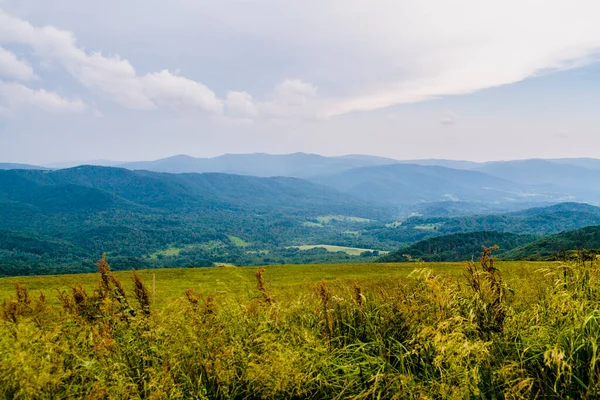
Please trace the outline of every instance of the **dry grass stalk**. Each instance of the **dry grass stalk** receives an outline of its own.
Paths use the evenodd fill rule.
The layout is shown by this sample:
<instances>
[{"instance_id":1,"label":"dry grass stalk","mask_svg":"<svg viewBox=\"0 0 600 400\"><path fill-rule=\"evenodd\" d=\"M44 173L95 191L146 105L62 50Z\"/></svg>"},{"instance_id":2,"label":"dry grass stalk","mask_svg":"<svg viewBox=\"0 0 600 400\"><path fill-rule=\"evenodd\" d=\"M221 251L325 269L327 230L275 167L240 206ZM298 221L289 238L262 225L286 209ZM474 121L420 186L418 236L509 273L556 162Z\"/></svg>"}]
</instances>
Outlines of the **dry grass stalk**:
<instances>
[{"instance_id":1,"label":"dry grass stalk","mask_svg":"<svg viewBox=\"0 0 600 400\"><path fill-rule=\"evenodd\" d=\"M361 286L355 283L354 286L354 295L355 293L354 299L356 303L359 307L362 307L364 302L364 295L362 294L362 290Z\"/></svg>"},{"instance_id":2,"label":"dry grass stalk","mask_svg":"<svg viewBox=\"0 0 600 400\"><path fill-rule=\"evenodd\" d=\"M480 260L481 271L478 270L474 262L468 263L464 276L468 284L476 295L475 302L475 306L478 317L480 330L484 333L495 332L501 332L503 329L504 320L506 316L506 310L504 304L504 300L506 292L506 286L498 269L494 265L496 259L491 256L492 252L498 249L498 246L487 247L483 246L483 250Z\"/></svg>"},{"instance_id":3,"label":"dry grass stalk","mask_svg":"<svg viewBox=\"0 0 600 400\"><path fill-rule=\"evenodd\" d=\"M194 294L194 290L195 289L191 288L185 291L186 296L188 300L192 306L196 306L198 304L199 300L199 296Z\"/></svg>"},{"instance_id":4,"label":"dry grass stalk","mask_svg":"<svg viewBox=\"0 0 600 400\"><path fill-rule=\"evenodd\" d=\"M103 297L107 297L110 290L110 278L111 274L110 271L110 267L106 260L106 253L103 253L101 259L96 262L98 268L101 275L101 285L102 293Z\"/></svg>"},{"instance_id":5,"label":"dry grass stalk","mask_svg":"<svg viewBox=\"0 0 600 400\"><path fill-rule=\"evenodd\" d=\"M317 288L317 292L322 306L323 314L325 319L327 331L327 335L329 339L330 347L333 334L333 320L329 310L330 301L331 297L331 293L327 287L325 280L323 279L321 283Z\"/></svg>"},{"instance_id":6,"label":"dry grass stalk","mask_svg":"<svg viewBox=\"0 0 600 400\"><path fill-rule=\"evenodd\" d=\"M257 289L261 294L263 296L263 300L268 304L272 304L273 303L273 299L272 298L269 294L266 288L266 283L264 279L263 274L265 270L265 268L261 268L255 274L257 282Z\"/></svg>"},{"instance_id":7,"label":"dry grass stalk","mask_svg":"<svg viewBox=\"0 0 600 400\"><path fill-rule=\"evenodd\" d=\"M40 314L47 310L46 298L44 294L40 292L40 296L34 301L30 295L27 286L17 283L15 285L16 299L4 300L1 306L3 319L10 322L17 323L21 317L30 317L39 324L40 321Z\"/></svg>"},{"instance_id":8,"label":"dry grass stalk","mask_svg":"<svg viewBox=\"0 0 600 400\"><path fill-rule=\"evenodd\" d=\"M132 278L134 285L134 294L142 310L145 315L150 315L150 299L148 291L140 277L134 269Z\"/></svg>"}]
</instances>

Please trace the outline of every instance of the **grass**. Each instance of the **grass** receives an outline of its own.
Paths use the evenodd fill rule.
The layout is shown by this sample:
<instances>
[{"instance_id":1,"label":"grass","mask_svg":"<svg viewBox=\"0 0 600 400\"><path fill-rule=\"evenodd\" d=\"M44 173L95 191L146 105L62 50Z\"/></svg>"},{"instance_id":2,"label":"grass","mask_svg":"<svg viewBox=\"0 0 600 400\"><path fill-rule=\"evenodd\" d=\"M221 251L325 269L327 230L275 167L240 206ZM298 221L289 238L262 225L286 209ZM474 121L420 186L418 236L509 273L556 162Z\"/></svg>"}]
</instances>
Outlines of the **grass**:
<instances>
[{"instance_id":1,"label":"grass","mask_svg":"<svg viewBox=\"0 0 600 400\"><path fill-rule=\"evenodd\" d=\"M233 244L238 247L247 247L251 245L252 244L238 237L229 235L229 239L231 242Z\"/></svg>"},{"instance_id":2,"label":"grass","mask_svg":"<svg viewBox=\"0 0 600 400\"><path fill-rule=\"evenodd\" d=\"M378 251L378 250L358 248L341 246L329 245L318 244L316 245L311 245L291 246L289 247L297 248L303 251L309 250L317 248L322 248L330 252L343 252L349 255L356 256L361 254L367 251L371 252L374 251ZM381 255L389 253L386 251L379 251Z\"/></svg>"},{"instance_id":3,"label":"grass","mask_svg":"<svg viewBox=\"0 0 600 400\"><path fill-rule=\"evenodd\" d=\"M324 279L328 281L348 281L352 280L377 282L388 280L397 280L407 276L415 268L415 264L401 263L374 263L358 264L319 264L270 266L264 267L270 276L269 283L278 295L304 287L310 287ZM179 296L187 289L191 287L204 292L214 291L235 296L253 291L256 268L246 267L232 267L228 268L195 268L140 270L139 274L144 281L151 283L154 275L156 283L156 297L159 303L164 303ZM16 283L25 284L34 295L43 290L51 304L58 304L57 291L80 285L91 290L98 282L99 278L98 274L87 274L14 277L0 278L0 300L7 298L14 294L14 288ZM426 267L432 267L441 272L451 274L460 273L463 263L421 263ZM127 289L129 284L128 278L132 273L128 271L120 271L113 274L123 281ZM513 265L509 262L505 265Z\"/></svg>"},{"instance_id":4,"label":"grass","mask_svg":"<svg viewBox=\"0 0 600 400\"><path fill-rule=\"evenodd\" d=\"M181 247L170 247L166 249L154 252L148 256L151 259L156 259L160 256L171 257L175 257L179 255L182 251L189 251L197 249L209 250L213 250L217 248L225 246L223 242L217 240L204 243L200 243L192 244ZM240 246L244 247L249 245L249 243L243 241L242 239L231 236L230 239L236 246ZM234 238L238 240L238 243L234 242Z\"/></svg>"},{"instance_id":5,"label":"grass","mask_svg":"<svg viewBox=\"0 0 600 400\"><path fill-rule=\"evenodd\" d=\"M367 223L371 221L368 219L353 216L335 215L328 215L326 216L321 216L317 217L317 221L322 224L328 224L333 221L337 221L355 223Z\"/></svg>"},{"instance_id":6,"label":"grass","mask_svg":"<svg viewBox=\"0 0 600 400\"><path fill-rule=\"evenodd\" d=\"M0 279L0 297L8 298L0 308L0 398L23 399L35 398L144 399L178 398L213 399L343 399L453 399L598 398L600 394L600 310L600 267L595 264L496 262L486 254L480 263L429 263L271 266L262 268L236 267L140 271L137 277L130 272L111 273L102 262L99 274L11 278ZM59 299L57 291L67 289Z\"/></svg>"},{"instance_id":7,"label":"grass","mask_svg":"<svg viewBox=\"0 0 600 400\"><path fill-rule=\"evenodd\" d=\"M313 228L323 228L324 226L324 225L320 223L316 223L311 221L307 221L302 223L303 226Z\"/></svg>"},{"instance_id":8,"label":"grass","mask_svg":"<svg viewBox=\"0 0 600 400\"><path fill-rule=\"evenodd\" d=\"M417 230L432 231L438 229L441 224L424 224L420 225L416 225L412 228Z\"/></svg>"},{"instance_id":9,"label":"grass","mask_svg":"<svg viewBox=\"0 0 600 400\"><path fill-rule=\"evenodd\" d=\"M393 221L395 222L385 224L386 227L389 228L396 228L402 225L404 223L401 221Z\"/></svg>"}]
</instances>

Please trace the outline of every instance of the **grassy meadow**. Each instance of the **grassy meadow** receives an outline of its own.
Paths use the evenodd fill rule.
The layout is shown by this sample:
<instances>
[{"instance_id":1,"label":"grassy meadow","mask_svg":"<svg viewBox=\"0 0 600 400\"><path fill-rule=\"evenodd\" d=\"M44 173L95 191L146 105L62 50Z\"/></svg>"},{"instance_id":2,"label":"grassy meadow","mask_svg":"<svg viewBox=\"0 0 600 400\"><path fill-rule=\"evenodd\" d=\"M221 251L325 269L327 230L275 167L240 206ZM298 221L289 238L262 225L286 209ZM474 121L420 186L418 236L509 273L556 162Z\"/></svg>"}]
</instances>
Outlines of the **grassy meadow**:
<instances>
[{"instance_id":1,"label":"grassy meadow","mask_svg":"<svg viewBox=\"0 0 600 400\"><path fill-rule=\"evenodd\" d=\"M322 248L329 252L343 252L347 254L352 256L356 256L360 255L365 252L369 252L378 251L378 253L383 255L388 253L388 251L381 251L372 249L349 247L344 246L330 245L318 244L316 245L309 245L291 246L289 247L297 248L302 251L311 250L317 248Z\"/></svg>"},{"instance_id":2,"label":"grassy meadow","mask_svg":"<svg viewBox=\"0 0 600 400\"><path fill-rule=\"evenodd\" d=\"M300 265L153 270L112 273L107 263L100 261L98 274L11 278L0 279L0 297L4 299L0 312L0 398L172 399L329 398L385 399L506 398L597 398L600 394L600 271L595 264L496 262L486 254L480 262L325 265Z\"/></svg>"}]
</instances>

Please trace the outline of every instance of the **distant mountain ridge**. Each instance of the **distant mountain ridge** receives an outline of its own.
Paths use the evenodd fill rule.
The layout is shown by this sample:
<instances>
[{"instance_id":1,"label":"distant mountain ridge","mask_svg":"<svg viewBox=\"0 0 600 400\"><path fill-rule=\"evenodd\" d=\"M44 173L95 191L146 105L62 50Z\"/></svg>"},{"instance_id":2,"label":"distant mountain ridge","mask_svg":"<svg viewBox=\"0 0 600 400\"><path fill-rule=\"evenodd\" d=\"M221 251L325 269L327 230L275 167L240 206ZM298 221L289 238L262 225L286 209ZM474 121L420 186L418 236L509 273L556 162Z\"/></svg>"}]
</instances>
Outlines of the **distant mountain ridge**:
<instances>
[{"instance_id":1,"label":"distant mountain ridge","mask_svg":"<svg viewBox=\"0 0 600 400\"><path fill-rule=\"evenodd\" d=\"M40 166L28 164L12 163L0 163L0 170L11 170L15 169L30 170L44 170L48 169L48 168Z\"/></svg>"},{"instance_id":2,"label":"distant mountain ridge","mask_svg":"<svg viewBox=\"0 0 600 400\"><path fill-rule=\"evenodd\" d=\"M488 175L477 171L453 169L439 166L426 166L414 164L393 164L389 165L364 167L348 170L338 173L310 178L314 182L319 183L368 201L398 205L428 202L453 201L472 201L486 203L495 203L521 201L547 201L557 198L542 191L534 192L531 187Z\"/></svg>"},{"instance_id":3,"label":"distant mountain ridge","mask_svg":"<svg viewBox=\"0 0 600 400\"><path fill-rule=\"evenodd\" d=\"M317 154L297 152L288 154L251 153L245 154L226 154L216 157L200 158L182 154L149 161L135 161L127 162L107 160L68 161L48 163L37 168L60 169L84 165L109 166L121 167L131 169L144 169L160 172L180 173L185 172L218 172L251 175L255 172L262 174L267 173L271 176L287 176L285 169L277 169L288 164L287 173L301 173L303 177L308 175L298 171L297 162L301 161L307 163L299 166L311 170L320 166L340 165L344 168L356 168L364 166L399 164L414 164L426 166L440 166L448 168L466 170L493 169L500 165L520 164L543 161L558 165L567 165L595 170L600 170L600 159L590 158L573 158L531 159L481 162L445 159L397 159L372 155L356 154L350 154L339 156L324 156ZM246 165L250 162L256 164L266 162L265 166L260 166L254 171L255 166ZM278 168L269 170L269 163ZM340 172L338 169L330 172Z\"/></svg>"},{"instance_id":4,"label":"distant mountain ridge","mask_svg":"<svg viewBox=\"0 0 600 400\"><path fill-rule=\"evenodd\" d=\"M227 154L213 158L196 158L185 155L180 155L154 161L124 163L118 166L128 169L175 173L200 173L213 172L264 177L286 176L303 178L329 172L340 171L364 166L381 165L397 162L394 160L372 156L357 155L353 156L327 157L315 154L297 153L282 155L275 155L260 153L253 154Z\"/></svg>"},{"instance_id":5,"label":"distant mountain ridge","mask_svg":"<svg viewBox=\"0 0 600 400\"><path fill-rule=\"evenodd\" d=\"M525 203L551 203L568 201L600 203L600 159L538 159L484 162L480 163L468 161L437 159L401 160L375 156L356 154L330 157L307 153L277 154L254 153L250 154L228 154L212 158L197 158L185 155L180 155L157 160L120 163L119 167L131 170L143 170L168 173L219 173L263 177L290 177L306 179L379 204L399 206L456 201L473 204L474 208L479 210L510 209L501 205ZM12 164L4 164L0 169L42 169L43 167ZM91 163L113 165L111 161L99 160ZM49 164L50 169L57 169L66 163Z\"/></svg>"}]
</instances>

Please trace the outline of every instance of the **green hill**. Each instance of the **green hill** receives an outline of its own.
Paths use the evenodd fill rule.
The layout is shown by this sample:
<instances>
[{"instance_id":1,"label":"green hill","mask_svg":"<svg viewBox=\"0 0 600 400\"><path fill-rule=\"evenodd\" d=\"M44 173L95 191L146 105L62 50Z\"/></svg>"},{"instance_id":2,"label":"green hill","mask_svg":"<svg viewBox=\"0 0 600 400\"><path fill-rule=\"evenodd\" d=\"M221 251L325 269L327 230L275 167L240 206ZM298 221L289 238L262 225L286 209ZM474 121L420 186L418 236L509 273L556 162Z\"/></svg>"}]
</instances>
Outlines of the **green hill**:
<instances>
[{"instance_id":1,"label":"green hill","mask_svg":"<svg viewBox=\"0 0 600 400\"><path fill-rule=\"evenodd\" d=\"M378 261L383 262L403 262L413 260L420 260L429 262L450 261L464 261L476 258L481 254L483 244L488 247L495 245L499 245L499 250L494 253L500 257L509 250L519 247L536 239L536 237L531 235L520 235L509 233L503 233L491 231L482 231L480 232L462 233L442 236L424 240L398 250L381 257Z\"/></svg>"},{"instance_id":2,"label":"green hill","mask_svg":"<svg viewBox=\"0 0 600 400\"><path fill-rule=\"evenodd\" d=\"M538 207L517 212L453 217L436 217L414 216L400 220L392 224L374 226L369 229L368 236L373 243L385 243L386 248L396 248L408 246L419 241L439 236L462 233L485 231L492 231L545 236L568 230L573 230L588 226L600 225L600 208L588 204L574 203L561 203L546 207ZM365 247L374 247L367 240L366 234L361 245Z\"/></svg>"},{"instance_id":3,"label":"green hill","mask_svg":"<svg viewBox=\"0 0 600 400\"><path fill-rule=\"evenodd\" d=\"M509 259L528 260L554 260L564 258L570 251L577 250L596 250L600 249L600 226L591 226L584 228L565 232L545 237L528 244L521 246L510 251L505 254L505 258Z\"/></svg>"},{"instance_id":4,"label":"green hill","mask_svg":"<svg viewBox=\"0 0 600 400\"><path fill-rule=\"evenodd\" d=\"M304 224L325 215L343 215L371 220L386 216L387 210L316 184L293 178L265 178L220 174L171 174L103 167L82 166L75 168L55 171L15 170L0 171L0 226L4 234L0 236L0 275L22 274L23 267L31 272L69 272L93 270L92 260L107 251L117 269L145 266L171 266L210 265L214 262L239 263L268 263L289 261L296 255L285 249L286 245L311 242L315 233L330 233L332 229L314 230ZM231 237L257 244L256 248L239 246Z\"/></svg>"}]
</instances>

